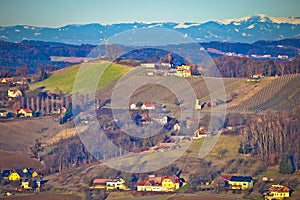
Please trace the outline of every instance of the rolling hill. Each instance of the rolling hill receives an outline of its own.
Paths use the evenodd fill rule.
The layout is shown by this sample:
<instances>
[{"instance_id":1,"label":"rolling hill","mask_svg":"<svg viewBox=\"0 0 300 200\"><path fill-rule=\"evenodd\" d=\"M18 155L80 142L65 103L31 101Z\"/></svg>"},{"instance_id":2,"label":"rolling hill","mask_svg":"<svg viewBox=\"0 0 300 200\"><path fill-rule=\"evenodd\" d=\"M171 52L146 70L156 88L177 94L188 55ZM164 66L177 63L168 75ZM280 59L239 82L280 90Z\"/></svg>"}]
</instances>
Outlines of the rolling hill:
<instances>
[{"instance_id":1,"label":"rolling hill","mask_svg":"<svg viewBox=\"0 0 300 200\"><path fill-rule=\"evenodd\" d=\"M42 87L46 87L43 89L55 92L63 91L61 92L66 93L72 93L74 82L76 78L79 68L82 67L89 70L84 70L80 80L76 80L81 83L89 82L89 80L100 68L100 70L104 69L108 64L108 68L103 72L103 75L97 85L97 89L101 89L111 84L120 77L127 72L131 70L131 68L126 66L115 64L111 64L111 65L107 62L102 61L100 62L95 62L80 64L69 67L56 71L47 79L41 82L34 83L30 86L33 90ZM82 88L83 92L86 88Z\"/></svg>"},{"instance_id":2,"label":"rolling hill","mask_svg":"<svg viewBox=\"0 0 300 200\"><path fill-rule=\"evenodd\" d=\"M234 112L259 112L271 110L282 110L296 106L299 99L299 74L290 74L277 77L266 77L258 82L247 82L247 79L243 78L223 78L223 82L227 97L228 96L235 96L227 105L228 110ZM100 61L98 62L84 63L80 65L79 64L56 71L47 79L41 82L34 83L30 86L32 90L40 88L54 92L59 93L60 91L68 94L72 93L73 87L79 68L89 69L83 71L79 79L77 79L77 83L82 84L82 88L79 89L78 92L89 93L86 82L89 82L94 75L106 67L109 63L105 61ZM168 89L162 86L154 84L144 85L136 90L131 97L131 102L136 102L140 101L145 102L149 101L156 102L165 102L173 104L176 99L175 95ZM125 74L134 68L113 63L105 70L97 85L98 95L102 95L101 99L108 98L111 93L111 90L107 91L103 89L108 87L112 89L116 81ZM209 92L206 83L202 77L194 77L187 79L201 102L210 101ZM215 93L221 92L216 89ZM209 78L213 81L214 78Z\"/></svg>"}]
</instances>

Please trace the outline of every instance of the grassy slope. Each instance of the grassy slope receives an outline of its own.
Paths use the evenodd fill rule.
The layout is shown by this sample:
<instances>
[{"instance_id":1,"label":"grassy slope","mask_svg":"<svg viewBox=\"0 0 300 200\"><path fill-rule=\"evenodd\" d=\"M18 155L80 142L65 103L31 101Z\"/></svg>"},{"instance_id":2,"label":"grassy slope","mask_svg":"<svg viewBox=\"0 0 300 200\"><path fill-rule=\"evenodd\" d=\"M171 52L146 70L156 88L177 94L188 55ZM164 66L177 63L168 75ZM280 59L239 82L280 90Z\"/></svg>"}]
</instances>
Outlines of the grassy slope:
<instances>
[{"instance_id":1,"label":"grassy slope","mask_svg":"<svg viewBox=\"0 0 300 200\"><path fill-rule=\"evenodd\" d=\"M78 72L80 68L82 75L77 81L79 83L88 83L91 78L94 78L95 74L100 74L105 68L109 63L107 62L93 62L91 63L87 63L75 65L73 66L56 71L47 79L41 82L34 83L30 85L31 89L35 89L40 87L45 86L47 90L54 91L60 90L65 93L72 93L74 82ZM97 89L101 89L109 85L126 73L130 70L130 68L122 65L112 64L104 71L103 75L97 85ZM82 70L87 69L89 70Z\"/></svg>"}]
</instances>

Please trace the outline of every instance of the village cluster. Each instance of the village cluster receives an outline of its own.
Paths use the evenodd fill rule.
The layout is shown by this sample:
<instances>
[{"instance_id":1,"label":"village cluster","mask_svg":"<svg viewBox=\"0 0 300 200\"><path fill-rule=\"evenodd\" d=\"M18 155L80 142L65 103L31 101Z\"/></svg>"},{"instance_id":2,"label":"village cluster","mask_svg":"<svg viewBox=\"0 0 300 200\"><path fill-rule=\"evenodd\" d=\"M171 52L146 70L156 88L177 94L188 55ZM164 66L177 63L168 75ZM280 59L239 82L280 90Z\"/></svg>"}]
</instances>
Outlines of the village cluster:
<instances>
[{"instance_id":1,"label":"village cluster","mask_svg":"<svg viewBox=\"0 0 300 200\"><path fill-rule=\"evenodd\" d=\"M1 185L7 186L10 185L16 189L16 191L21 192L27 192L25 191L32 192L40 192L44 184L48 182L48 180L44 180L42 174L37 172L37 171L32 168L26 168L22 169L18 168L19 169L5 169L1 171L0 178ZM9 195L10 193L9 192L5 195Z\"/></svg>"},{"instance_id":2,"label":"village cluster","mask_svg":"<svg viewBox=\"0 0 300 200\"><path fill-rule=\"evenodd\" d=\"M136 183L135 190L139 192L175 192L187 184L184 179L176 175L166 176L160 176L150 175L143 180L141 180ZM243 176L227 174L222 174L219 178L218 185L222 185L222 189L226 190L241 191L248 190L254 187L254 179L250 176ZM94 178L90 187L90 189L106 189L107 191L116 190L131 190L127 186L125 180L122 178L108 179L98 178ZM290 197L292 190L285 186L277 184L273 184L263 195L264 195L265 200L279 200ZM213 181L205 183L207 189L211 189L213 184L217 184ZM267 181L265 176L262 180Z\"/></svg>"}]
</instances>

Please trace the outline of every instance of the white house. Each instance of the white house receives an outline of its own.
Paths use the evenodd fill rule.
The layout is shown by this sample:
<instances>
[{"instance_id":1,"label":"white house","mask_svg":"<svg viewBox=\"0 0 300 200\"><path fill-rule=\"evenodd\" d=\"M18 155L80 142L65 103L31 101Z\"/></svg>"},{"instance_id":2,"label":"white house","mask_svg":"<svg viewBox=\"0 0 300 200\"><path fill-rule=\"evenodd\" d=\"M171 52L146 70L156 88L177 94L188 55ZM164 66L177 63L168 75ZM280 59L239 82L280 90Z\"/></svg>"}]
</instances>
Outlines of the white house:
<instances>
[{"instance_id":1,"label":"white house","mask_svg":"<svg viewBox=\"0 0 300 200\"><path fill-rule=\"evenodd\" d=\"M136 110L137 109L136 104L134 104L134 103L130 105L130 110Z\"/></svg>"}]
</instances>

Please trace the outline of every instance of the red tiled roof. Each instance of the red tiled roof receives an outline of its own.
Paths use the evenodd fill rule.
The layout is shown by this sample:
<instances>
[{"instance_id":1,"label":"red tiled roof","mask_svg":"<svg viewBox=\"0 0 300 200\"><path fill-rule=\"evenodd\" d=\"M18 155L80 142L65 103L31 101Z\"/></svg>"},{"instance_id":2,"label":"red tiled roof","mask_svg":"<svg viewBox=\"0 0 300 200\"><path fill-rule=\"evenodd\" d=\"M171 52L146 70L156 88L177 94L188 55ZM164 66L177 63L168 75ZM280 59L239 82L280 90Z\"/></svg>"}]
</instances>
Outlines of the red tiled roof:
<instances>
[{"instance_id":1,"label":"red tiled roof","mask_svg":"<svg viewBox=\"0 0 300 200\"><path fill-rule=\"evenodd\" d=\"M177 178L174 174L173 176L165 176L162 178L163 180L167 178L168 178L174 183L179 183L179 181L178 176Z\"/></svg>"},{"instance_id":2,"label":"red tiled roof","mask_svg":"<svg viewBox=\"0 0 300 200\"><path fill-rule=\"evenodd\" d=\"M146 120L149 119L149 115L147 113L143 113L141 114L140 115L142 120Z\"/></svg>"},{"instance_id":3,"label":"red tiled roof","mask_svg":"<svg viewBox=\"0 0 300 200\"><path fill-rule=\"evenodd\" d=\"M156 105L152 104L145 104L146 107L154 107Z\"/></svg>"},{"instance_id":4,"label":"red tiled roof","mask_svg":"<svg viewBox=\"0 0 300 200\"><path fill-rule=\"evenodd\" d=\"M223 174L225 175L221 175L220 177L225 180L229 180L228 181L232 178L233 175L229 175Z\"/></svg>"},{"instance_id":5,"label":"red tiled roof","mask_svg":"<svg viewBox=\"0 0 300 200\"><path fill-rule=\"evenodd\" d=\"M290 189L288 187L280 185L272 185L269 189L270 193L271 192L283 193L290 192Z\"/></svg>"},{"instance_id":6,"label":"red tiled roof","mask_svg":"<svg viewBox=\"0 0 300 200\"><path fill-rule=\"evenodd\" d=\"M254 74L257 76L263 76L263 73L261 72Z\"/></svg>"},{"instance_id":7,"label":"red tiled roof","mask_svg":"<svg viewBox=\"0 0 300 200\"><path fill-rule=\"evenodd\" d=\"M93 184L106 184L107 180L108 179L104 179L96 178L93 180Z\"/></svg>"},{"instance_id":8,"label":"red tiled roof","mask_svg":"<svg viewBox=\"0 0 300 200\"><path fill-rule=\"evenodd\" d=\"M12 80L12 78L2 78L1 81L4 80L11 82Z\"/></svg>"},{"instance_id":9,"label":"red tiled roof","mask_svg":"<svg viewBox=\"0 0 300 200\"><path fill-rule=\"evenodd\" d=\"M153 177L148 177L143 180L145 181L141 181L137 182L137 186L141 186L150 185L152 186L157 185L161 185L164 179L168 178L174 183L179 183L179 179L174 174L173 176L169 176Z\"/></svg>"},{"instance_id":10,"label":"red tiled roof","mask_svg":"<svg viewBox=\"0 0 300 200\"><path fill-rule=\"evenodd\" d=\"M138 183L137 181L137 186L144 186L145 185L145 181L139 181Z\"/></svg>"},{"instance_id":11,"label":"red tiled roof","mask_svg":"<svg viewBox=\"0 0 300 200\"><path fill-rule=\"evenodd\" d=\"M22 110L26 112L27 113L32 113L32 110L28 108L18 108L17 107L16 112L18 112Z\"/></svg>"},{"instance_id":12,"label":"red tiled roof","mask_svg":"<svg viewBox=\"0 0 300 200\"><path fill-rule=\"evenodd\" d=\"M15 94L16 93L20 90L14 89L10 89L9 91Z\"/></svg>"}]
</instances>

